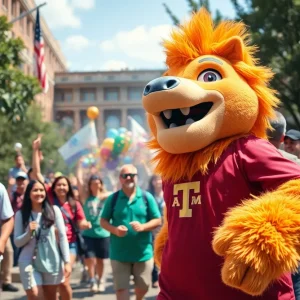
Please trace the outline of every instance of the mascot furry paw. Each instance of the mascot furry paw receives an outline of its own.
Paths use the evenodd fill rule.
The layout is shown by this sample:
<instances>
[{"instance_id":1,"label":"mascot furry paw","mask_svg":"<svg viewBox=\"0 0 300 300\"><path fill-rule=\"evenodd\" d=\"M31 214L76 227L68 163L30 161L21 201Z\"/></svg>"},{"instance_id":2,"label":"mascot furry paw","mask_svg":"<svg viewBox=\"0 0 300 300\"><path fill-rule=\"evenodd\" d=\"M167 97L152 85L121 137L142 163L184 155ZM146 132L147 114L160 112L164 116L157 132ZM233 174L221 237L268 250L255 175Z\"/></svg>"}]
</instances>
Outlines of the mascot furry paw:
<instances>
[{"instance_id":1,"label":"mascot furry paw","mask_svg":"<svg viewBox=\"0 0 300 300\"><path fill-rule=\"evenodd\" d=\"M163 177L166 208L165 223L157 239L155 247L155 259L161 270L159 299L182 300L248 300L253 299L276 300L295 300L290 273L296 271L300 254L300 167L285 159L266 139L266 131L269 127L269 120L279 102L268 85L273 74L268 68L257 65L257 60L254 56L256 48L248 43L249 36L243 23L225 21L215 27L208 12L202 9L188 22L172 32L170 39L164 42L168 69L164 76L151 81L144 89L143 103L153 137L148 146L155 151L156 172Z\"/></svg>"}]
</instances>

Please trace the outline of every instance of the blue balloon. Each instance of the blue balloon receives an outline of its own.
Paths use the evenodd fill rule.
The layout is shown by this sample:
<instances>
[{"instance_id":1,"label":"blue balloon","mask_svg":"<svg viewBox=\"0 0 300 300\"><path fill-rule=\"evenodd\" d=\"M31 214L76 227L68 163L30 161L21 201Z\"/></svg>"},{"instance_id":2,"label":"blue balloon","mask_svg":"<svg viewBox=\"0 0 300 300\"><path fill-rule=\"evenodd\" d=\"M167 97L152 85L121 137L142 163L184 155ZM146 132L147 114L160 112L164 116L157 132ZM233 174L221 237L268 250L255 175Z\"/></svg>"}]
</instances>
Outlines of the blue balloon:
<instances>
[{"instance_id":1,"label":"blue balloon","mask_svg":"<svg viewBox=\"0 0 300 300\"><path fill-rule=\"evenodd\" d=\"M125 164L128 164L132 163L132 158L129 156L125 156L123 160Z\"/></svg>"},{"instance_id":2,"label":"blue balloon","mask_svg":"<svg viewBox=\"0 0 300 300\"><path fill-rule=\"evenodd\" d=\"M119 134L122 134L127 132L127 129L124 127L120 127L122 128L119 128L118 132L119 130Z\"/></svg>"},{"instance_id":3,"label":"blue balloon","mask_svg":"<svg viewBox=\"0 0 300 300\"><path fill-rule=\"evenodd\" d=\"M117 129L112 128L108 130L106 135L108 139L109 138L113 138L114 139L117 135L118 137L119 133Z\"/></svg>"}]
</instances>

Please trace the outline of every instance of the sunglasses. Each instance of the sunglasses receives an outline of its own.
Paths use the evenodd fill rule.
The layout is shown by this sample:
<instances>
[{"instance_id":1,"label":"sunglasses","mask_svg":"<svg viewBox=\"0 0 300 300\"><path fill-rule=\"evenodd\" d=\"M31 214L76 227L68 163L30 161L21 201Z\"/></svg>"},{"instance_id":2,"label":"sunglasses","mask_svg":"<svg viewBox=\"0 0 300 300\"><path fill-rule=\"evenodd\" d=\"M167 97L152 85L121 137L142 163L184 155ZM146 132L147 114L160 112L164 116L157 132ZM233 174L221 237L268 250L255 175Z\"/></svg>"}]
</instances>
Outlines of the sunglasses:
<instances>
[{"instance_id":1,"label":"sunglasses","mask_svg":"<svg viewBox=\"0 0 300 300\"><path fill-rule=\"evenodd\" d=\"M120 177L124 179L125 179L129 176L132 180L137 174L131 173L124 173L126 174L121 174Z\"/></svg>"}]
</instances>

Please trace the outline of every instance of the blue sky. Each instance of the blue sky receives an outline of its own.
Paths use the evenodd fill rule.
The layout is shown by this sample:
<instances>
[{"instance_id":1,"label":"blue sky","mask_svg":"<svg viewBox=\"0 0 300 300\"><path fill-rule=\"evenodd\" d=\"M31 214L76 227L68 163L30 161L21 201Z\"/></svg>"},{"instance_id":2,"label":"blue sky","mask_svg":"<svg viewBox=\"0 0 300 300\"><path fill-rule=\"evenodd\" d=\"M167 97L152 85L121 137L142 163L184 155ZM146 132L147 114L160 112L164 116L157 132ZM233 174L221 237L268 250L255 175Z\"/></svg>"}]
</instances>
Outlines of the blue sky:
<instances>
[{"instance_id":1,"label":"blue sky","mask_svg":"<svg viewBox=\"0 0 300 300\"><path fill-rule=\"evenodd\" d=\"M60 43L71 71L117 70L122 68L137 69L147 69L164 68L164 58L162 49L159 44L163 37L167 37L171 27L172 23L162 4L167 3L181 20L188 19L188 6L186 0L61 0L49 0L47 6L42 8L41 13L52 31L55 37ZM213 13L218 8L225 17L232 18L236 15L230 0L210 0ZM36 0L36 3L41 3L45 0Z\"/></svg>"}]
</instances>

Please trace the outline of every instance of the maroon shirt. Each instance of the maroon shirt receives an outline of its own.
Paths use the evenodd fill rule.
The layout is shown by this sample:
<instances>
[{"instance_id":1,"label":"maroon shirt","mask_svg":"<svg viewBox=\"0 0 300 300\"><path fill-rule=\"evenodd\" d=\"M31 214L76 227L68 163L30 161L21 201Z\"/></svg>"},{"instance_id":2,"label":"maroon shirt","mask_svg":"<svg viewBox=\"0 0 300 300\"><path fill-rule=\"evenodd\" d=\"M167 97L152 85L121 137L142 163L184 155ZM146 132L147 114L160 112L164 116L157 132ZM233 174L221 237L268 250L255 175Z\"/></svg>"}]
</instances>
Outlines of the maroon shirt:
<instances>
[{"instance_id":1,"label":"maroon shirt","mask_svg":"<svg viewBox=\"0 0 300 300\"><path fill-rule=\"evenodd\" d=\"M163 254L159 283L161 290L157 300L180 300L184 299L191 300L255 300L295 300L290 273L284 276L279 281L272 284L261 297L253 297L238 290L227 286L221 281L221 268L224 260L214 253L211 246L213 229L220 225L225 213L229 208L241 203L242 199L250 198L250 194L259 195L264 191L275 189L281 184L291 179L300 177L300 166L286 159L267 141L252 136L234 141L223 154L216 165L211 165L207 175L196 174L190 182L183 180L174 184L164 182L164 196L166 203L168 219L169 235Z\"/></svg>"},{"instance_id":2,"label":"maroon shirt","mask_svg":"<svg viewBox=\"0 0 300 300\"><path fill-rule=\"evenodd\" d=\"M24 194L20 194L16 191L14 191L11 196L11 202L12 208L14 212L15 215L17 211L20 210L23 204Z\"/></svg>"}]
</instances>

